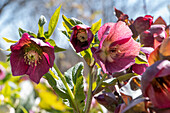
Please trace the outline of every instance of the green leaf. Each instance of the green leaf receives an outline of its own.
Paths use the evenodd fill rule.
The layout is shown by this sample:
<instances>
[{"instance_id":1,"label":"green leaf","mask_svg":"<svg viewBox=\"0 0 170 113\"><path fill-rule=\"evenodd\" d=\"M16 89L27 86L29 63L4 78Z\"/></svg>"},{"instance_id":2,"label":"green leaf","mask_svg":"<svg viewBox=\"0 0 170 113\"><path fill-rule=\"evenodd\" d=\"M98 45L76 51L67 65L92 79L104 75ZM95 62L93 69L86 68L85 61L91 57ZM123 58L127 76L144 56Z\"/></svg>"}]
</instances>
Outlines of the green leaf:
<instances>
[{"instance_id":1,"label":"green leaf","mask_svg":"<svg viewBox=\"0 0 170 113\"><path fill-rule=\"evenodd\" d=\"M99 29L100 29L101 25L101 18L100 20L93 24L92 25L91 30L93 34L94 36Z\"/></svg>"},{"instance_id":2,"label":"green leaf","mask_svg":"<svg viewBox=\"0 0 170 113\"><path fill-rule=\"evenodd\" d=\"M66 51L66 49L61 48L57 46L54 46L54 52L59 52Z\"/></svg>"},{"instance_id":3,"label":"green leaf","mask_svg":"<svg viewBox=\"0 0 170 113\"><path fill-rule=\"evenodd\" d=\"M147 64L148 62L147 58L145 54L145 52L144 54L141 50L139 53L139 54L135 59L135 63L138 64Z\"/></svg>"},{"instance_id":4,"label":"green leaf","mask_svg":"<svg viewBox=\"0 0 170 113\"><path fill-rule=\"evenodd\" d=\"M46 73L44 77L46 78L48 82L54 90L60 97L64 99L68 99L69 97L69 95L67 93L64 85L60 79L58 80L54 79L51 74L47 73Z\"/></svg>"},{"instance_id":5,"label":"green leaf","mask_svg":"<svg viewBox=\"0 0 170 113\"><path fill-rule=\"evenodd\" d=\"M55 45L56 47L56 44L54 40L52 39L46 39L45 41L50 43L50 45L54 47Z\"/></svg>"},{"instance_id":6,"label":"green leaf","mask_svg":"<svg viewBox=\"0 0 170 113\"><path fill-rule=\"evenodd\" d=\"M59 47L58 47L53 39L46 39L46 42L49 42L51 46L55 47L54 48L54 51L57 52L65 51L67 50Z\"/></svg>"},{"instance_id":7,"label":"green leaf","mask_svg":"<svg viewBox=\"0 0 170 113\"><path fill-rule=\"evenodd\" d=\"M49 23L48 27L48 31L49 32L45 33L46 38L49 38L52 34L53 33L58 22L59 17L60 13L61 6L60 4L59 9L58 7L52 16Z\"/></svg>"},{"instance_id":8,"label":"green leaf","mask_svg":"<svg viewBox=\"0 0 170 113\"><path fill-rule=\"evenodd\" d=\"M68 35L68 39L70 39L72 31L66 24L67 23L63 22L63 26L64 26L67 32L66 31L67 35L66 36Z\"/></svg>"},{"instance_id":9,"label":"green leaf","mask_svg":"<svg viewBox=\"0 0 170 113\"><path fill-rule=\"evenodd\" d=\"M85 50L80 52L80 53L85 60L89 66L90 66L93 61L92 53L90 48L89 48Z\"/></svg>"},{"instance_id":10,"label":"green leaf","mask_svg":"<svg viewBox=\"0 0 170 113\"><path fill-rule=\"evenodd\" d=\"M79 63L75 65L75 66L71 68L66 72L64 74L67 82L69 86L72 90L74 95L75 95L75 99L77 108L79 108L80 112L81 113L82 113L85 105L84 99L85 100L84 88L83 81L83 70L84 66L82 62Z\"/></svg>"},{"instance_id":11,"label":"green leaf","mask_svg":"<svg viewBox=\"0 0 170 113\"><path fill-rule=\"evenodd\" d=\"M62 15L62 17L64 21L64 22L69 29L71 29L74 25L69 21L71 20L66 17L67 16Z\"/></svg>"},{"instance_id":12,"label":"green leaf","mask_svg":"<svg viewBox=\"0 0 170 113\"><path fill-rule=\"evenodd\" d=\"M18 41L15 41L8 39L4 37L1 37L8 43L16 43Z\"/></svg>"},{"instance_id":13,"label":"green leaf","mask_svg":"<svg viewBox=\"0 0 170 113\"><path fill-rule=\"evenodd\" d=\"M72 17L73 18L69 18L70 23L74 26L79 24L83 24L83 22L81 22L81 21L77 19Z\"/></svg>"},{"instance_id":14,"label":"green leaf","mask_svg":"<svg viewBox=\"0 0 170 113\"><path fill-rule=\"evenodd\" d=\"M64 30L58 30L61 32L69 39L70 39L71 33L69 37L68 33Z\"/></svg>"},{"instance_id":15,"label":"green leaf","mask_svg":"<svg viewBox=\"0 0 170 113\"><path fill-rule=\"evenodd\" d=\"M20 37L22 37L23 33L27 33L35 38L37 37L37 35L29 31L24 30L21 28L18 29Z\"/></svg>"}]
</instances>

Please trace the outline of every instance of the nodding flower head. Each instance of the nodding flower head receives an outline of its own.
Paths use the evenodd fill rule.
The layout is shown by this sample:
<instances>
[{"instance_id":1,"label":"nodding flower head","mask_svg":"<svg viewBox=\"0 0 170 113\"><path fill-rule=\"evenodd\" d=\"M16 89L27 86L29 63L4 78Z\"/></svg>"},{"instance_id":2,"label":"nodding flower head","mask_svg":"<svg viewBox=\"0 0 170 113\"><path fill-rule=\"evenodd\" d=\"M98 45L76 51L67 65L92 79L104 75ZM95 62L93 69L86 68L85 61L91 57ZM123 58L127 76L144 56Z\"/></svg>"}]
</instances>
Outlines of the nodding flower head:
<instances>
[{"instance_id":1,"label":"nodding flower head","mask_svg":"<svg viewBox=\"0 0 170 113\"><path fill-rule=\"evenodd\" d=\"M132 36L132 33L128 26L123 22L120 21L116 23L107 23L102 26L98 32L98 37L100 42L99 47L98 49L92 48L93 55L96 61L102 68L104 72L109 73L119 72L124 70L131 66L135 62L134 58L137 56L138 56L140 49L140 44L135 41L131 36Z\"/></svg>"},{"instance_id":2,"label":"nodding flower head","mask_svg":"<svg viewBox=\"0 0 170 113\"><path fill-rule=\"evenodd\" d=\"M145 72L143 73L141 82L142 92L145 97L149 97L149 98L152 102L155 107L162 108L169 108L170 106L170 96L169 98L170 92L170 61L166 60L161 60L154 63L154 64L147 68Z\"/></svg>"},{"instance_id":3,"label":"nodding flower head","mask_svg":"<svg viewBox=\"0 0 170 113\"><path fill-rule=\"evenodd\" d=\"M53 66L55 57L54 54L54 47L49 44L48 42L44 42L41 40L33 37L26 33L25 32L22 36L22 38L15 44L10 46L11 50L10 63L11 63L12 73L14 76L22 75L26 74L29 75L30 79L37 83L39 83L40 79L44 74L48 72L49 68L50 68Z\"/></svg>"},{"instance_id":4,"label":"nodding flower head","mask_svg":"<svg viewBox=\"0 0 170 113\"><path fill-rule=\"evenodd\" d=\"M81 25L77 25L72 28L73 31L71 35L70 41L72 44L77 53L82 51L88 48L90 45L93 39L93 35L90 29L91 28L85 25L79 24Z\"/></svg>"}]
</instances>

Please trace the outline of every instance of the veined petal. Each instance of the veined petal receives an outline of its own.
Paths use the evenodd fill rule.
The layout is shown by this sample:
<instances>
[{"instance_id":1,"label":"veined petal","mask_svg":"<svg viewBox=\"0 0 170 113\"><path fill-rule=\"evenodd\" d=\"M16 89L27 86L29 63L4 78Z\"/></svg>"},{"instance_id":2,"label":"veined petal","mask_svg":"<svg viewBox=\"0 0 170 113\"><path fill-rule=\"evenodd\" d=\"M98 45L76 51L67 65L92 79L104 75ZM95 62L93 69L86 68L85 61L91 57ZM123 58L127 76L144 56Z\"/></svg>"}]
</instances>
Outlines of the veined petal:
<instances>
[{"instance_id":1,"label":"veined petal","mask_svg":"<svg viewBox=\"0 0 170 113\"><path fill-rule=\"evenodd\" d=\"M14 76L23 75L25 74L29 66L29 65L26 64L24 60L24 55L23 50L17 50L19 51L12 52L10 57L10 61L12 69L12 73Z\"/></svg>"},{"instance_id":2,"label":"veined petal","mask_svg":"<svg viewBox=\"0 0 170 113\"><path fill-rule=\"evenodd\" d=\"M28 76L29 74L30 79L36 83L38 84L42 76L49 71L49 65L45 57L45 56L42 55L42 59L39 61L41 62L36 65L38 66L33 65L33 66L30 65L26 73Z\"/></svg>"},{"instance_id":3,"label":"veined petal","mask_svg":"<svg viewBox=\"0 0 170 113\"><path fill-rule=\"evenodd\" d=\"M30 35L28 33L24 33L22 36L22 37L16 44L12 45L11 44L10 50L11 48L11 51L19 50L25 45L31 43L30 38L29 39Z\"/></svg>"},{"instance_id":4,"label":"veined petal","mask_svg":"<svg viewBox=\"0 0 170 113\"><path fill-rule=\"evenodd\" d=\"M129 28L124 22L120 21L115 24L114 25L111 29L109 34L107 38L105 39L108 40L109 40L113 42L114 41L122 40L123 39L127 38L131 38L132 34L131 30Z\"/></svg>"}]
</instances>

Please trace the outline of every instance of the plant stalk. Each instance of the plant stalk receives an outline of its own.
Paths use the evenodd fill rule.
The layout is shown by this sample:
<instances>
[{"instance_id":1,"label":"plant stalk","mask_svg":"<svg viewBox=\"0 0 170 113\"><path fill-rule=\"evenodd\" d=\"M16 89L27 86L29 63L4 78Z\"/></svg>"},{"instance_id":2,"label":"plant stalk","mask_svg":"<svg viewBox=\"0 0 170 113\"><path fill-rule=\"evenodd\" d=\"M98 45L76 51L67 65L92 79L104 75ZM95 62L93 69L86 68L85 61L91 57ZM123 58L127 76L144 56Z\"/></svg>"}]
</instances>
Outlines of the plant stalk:
<instances>
[{"instance_id":1,"label":"plant stalk","mask_svg":"<svg viewBox=\"0 0 170 113\"><path fill-rule=\"evenodd\" d=\"M73 93L69 87L65 79L65 78L61 72L58 68L56 64L53 65L55 66L53 66L56 71L58 74L58 75L62 81L67 90L68 93L72 102L73 106L73 109L74 107L76 111L79 112L79 110L76 106L76 104L74 98L75 98Z\"/></svg>"},{"instance_id":2,"label":"plant stalk","mask_svg":"<svg viewBox=\"0 0 170 113\"><path fill-rule=\"evenodd\" d=\"M92 88L93 80L93 76L92 71L93 67L94 66L90 67L89 80L89 86L87 98L85 109L85 113L89 113L92 99Z\"/></svg>"}]
</instances>

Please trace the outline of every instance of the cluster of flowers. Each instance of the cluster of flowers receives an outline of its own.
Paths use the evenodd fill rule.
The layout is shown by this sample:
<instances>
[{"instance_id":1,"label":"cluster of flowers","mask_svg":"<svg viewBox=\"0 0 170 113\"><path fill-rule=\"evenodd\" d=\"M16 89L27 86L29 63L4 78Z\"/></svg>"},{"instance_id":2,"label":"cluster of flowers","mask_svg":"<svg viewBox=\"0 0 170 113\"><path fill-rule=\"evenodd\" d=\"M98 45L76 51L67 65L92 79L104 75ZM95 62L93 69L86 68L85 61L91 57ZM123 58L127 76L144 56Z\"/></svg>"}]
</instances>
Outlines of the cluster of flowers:
<instances>
[{"instance_id":1,"label":"cluster of flowers","mask_svg":"<svg viewBox=\"0 0 170 113\"><path fill-rule=\"evenodd\" d=\"M70 41L76 52L78 53L87 49L90 48L92 52L95 62L101 67L103 72L114 77L118 76L115 73L126 71L125 73L135 73L141 76L141 87L142 93L144 97L149 97L151 104L156 108L162 109L163 108L170 108L170 63L169 59L170 52L169 45L170 41L169 36L166 32L169 28L164 21L160 18L153 22L153 17L149 15L143 17L139 17L135 20L129 20L128 15L123 13L115 8L116 15L118 18L118 22L114 23L106 23L98 29L97 35L98 39L95 39L94 35L91 30L89 26L82 24L75 25L72 29L72 33L70 39ZM11 50L10 61L12 70L12 74L15 76L27 74L30 78L34 82L38 83L43 75L49 71L49 68L53 67L55 57L54 52L54 47L40 38L35 38L27 33L24 33L19 41L15 44L11 46ZM100 103L107 106L109 102L107 102L107 94L96 97L96 100ZM136 57L140 57L140 52L144 53L144 55L149 63L136 63ZM127 106L127 102L123 107L121 105L117 108L115 112L120 112ZM99 40L98 47L93 47L92 40ZM100 99L104 97L106 99Z\"/></svg>"}]
</instances>

